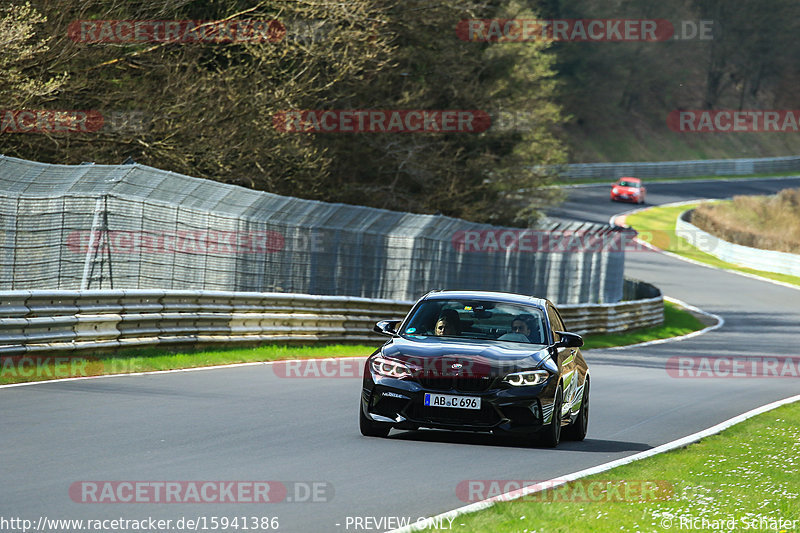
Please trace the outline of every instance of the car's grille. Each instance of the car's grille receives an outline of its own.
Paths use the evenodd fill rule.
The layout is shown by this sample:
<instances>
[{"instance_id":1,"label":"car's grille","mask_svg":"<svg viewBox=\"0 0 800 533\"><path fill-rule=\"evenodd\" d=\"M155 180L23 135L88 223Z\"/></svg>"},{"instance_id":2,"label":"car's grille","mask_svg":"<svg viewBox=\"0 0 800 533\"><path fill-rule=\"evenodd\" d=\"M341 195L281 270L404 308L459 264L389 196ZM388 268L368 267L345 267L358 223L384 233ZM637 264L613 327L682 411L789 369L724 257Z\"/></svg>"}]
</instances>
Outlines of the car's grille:
<instances>
[{"instance_id":1,"label":"car's grille","mask_svg":"<svg viewBox=\"0 0 800 533\"><path fill-rule=\"evenodd\" d=\"M447 391L453 388L453 377L425 376L418 379L421 385L427 389L443 391Z\"/></svg>"},{"instance_id":2,"label":"car's grille","mask_svg":"<svg viewBox=\"0 0 800 533\"><path fill-rule=\"evenodd\" d=\"M490 377L437 376L426 376L417 378L421 384L425 389L440 391L475 392L483 392L489 389L494 379Z\"/></svg>"},{"instance_id":3,"label":"car's grille","mask_svg":"<svg viewBox=\"0 0 800 533\"><path fill-rule=\"evenodd\" d=\"M484 402L479 410L449 408L445 407L433 407L425 406L420 403L415 402L410 407L408 411L409 418L419 421L427 421L445 424L461 424L479 427L492 427L498 423L500 419L495 409L489 404Z\"/></svg>"},{"instance_id":4,"label":"car's grille","mask_svg":"<svg viewBox=\"0 0 800 533\"><path fill-rule=\"evenodd\" d=\"M395 418L406 406L409 402L409 399L395 398L383 396L380 392L373 395L370 410L372 413L391 418Z\"/></svg>"},{"instance_id":5,"label":"car's grille","mask_svg":"<svg viewBox=\"0 0 800 533\"><path fill-rule=\"evenodd\" d=\"M454 379L455 390L463 392L482 392L488 390L493 380L489 377L473 377L469 378L463 377Z\"/></svg>"}]
</instances>

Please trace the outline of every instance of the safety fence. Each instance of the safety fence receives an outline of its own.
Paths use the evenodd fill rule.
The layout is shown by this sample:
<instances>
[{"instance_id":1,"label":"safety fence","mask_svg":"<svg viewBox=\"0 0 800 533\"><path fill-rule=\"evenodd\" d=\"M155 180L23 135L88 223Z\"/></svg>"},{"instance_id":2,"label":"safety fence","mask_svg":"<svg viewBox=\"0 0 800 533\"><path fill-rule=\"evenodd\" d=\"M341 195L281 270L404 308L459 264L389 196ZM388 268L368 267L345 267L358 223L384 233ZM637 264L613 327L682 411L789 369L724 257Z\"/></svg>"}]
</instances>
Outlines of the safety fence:
<instances>
[{"instance_id":1,"label":"safety fence","mask_svg":"<svg viewBox=\"0 0 800 533\"><path fill-rule=\"evenodd\" d=\"M633 235L602 224L549 222L527 232L435 215L423 215L286 197L169 172L137 164L117 165L53 165L0 156L0 290L77 289L151 289L297 293L402 300L410 300L433 288L500 291L540 295L564 304L617 302L622 298L625 242Z\"/></svg>"},{"instance_id":2,"label":"safety fence","mask_svg":"<svg viewBox=\"0 0 800 533\"><path fill-rule=\"evenodd\" d=\"M756 270L800 276L800 255L791 253L753 248L729 242L719 238L691 224L691 217L693 210L688 210L680 214L676 221L675 233L697 248L724 261Z\"/></svg>"},{"instance_id":3,"label":"safety fence","mask_svg":"<svg viewBox=\"0 0 800 533\"><path fill-rule=\"evenodd\" d=\"M647 178L656 178L745 175L800 171L800 156L789 156L785 157L756 158L647 162L593 163L570 164L558 169L562 179L607 179L612 181L624 176Z\"/></svg>"},{"instance_id":4,"label":"safety fence","mask_svg":"<svg viewBox=\"0 0 800 533\"><path fill-rule=\"evenodd\" d=\"M371 330L377 320L403 319L414 302L406 301L279 293L242 293L217 291L133 290L59 290L55 291L0 291L0 355L159 345L191 344L195 345L219 343L356 342L379 343L382 338ZM626 280L628 290L647 297L633 301L598 305L564 305L558 306L569 329L581 334L619 331L663 323L663 302L660 292L648 284Z\"/></svg>"}]
</instances>

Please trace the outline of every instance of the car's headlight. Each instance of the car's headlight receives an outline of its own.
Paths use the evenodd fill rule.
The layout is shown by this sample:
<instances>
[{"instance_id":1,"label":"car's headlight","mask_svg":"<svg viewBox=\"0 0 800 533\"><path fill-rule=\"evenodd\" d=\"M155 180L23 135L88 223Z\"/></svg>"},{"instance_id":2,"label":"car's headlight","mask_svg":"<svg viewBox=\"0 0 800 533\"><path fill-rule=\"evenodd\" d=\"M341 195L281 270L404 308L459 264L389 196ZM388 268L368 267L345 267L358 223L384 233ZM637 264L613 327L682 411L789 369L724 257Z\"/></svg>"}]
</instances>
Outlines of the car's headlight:
<instances>
[{"instance_id":1,"label":"car's headlight","mask_svg":"<svg viewBox=\"0 0 800 533\"><path fill-rule=\"evenodd\" d=\"M545 370L537 370L535 371L529 371L510 373L503 378L503 381L513 386L531 386L538 385L547 381L551 374Z\"/></svg>"},{"instance_id":2,"label":"car's headlight","mask_svg":"<svg viewBox=\"0 0 800 533\"><path fill-rule=\"evenodd\" d=\"M619 190L617 187L614 187L612 190L613 193L616 194L620 191Z\"/></svg>"},{"instance_id":3,"label":"car's headlight","mask_svg":"<svg viewBox=\"0 0 800 533\"><path fill-rule=\"evenodd\" d=\"M397 361L378 356L371 360L370 364L373 372L383 376L401 379L412 375L411 370L403 364Z\"/></svg>"}]
</instances>

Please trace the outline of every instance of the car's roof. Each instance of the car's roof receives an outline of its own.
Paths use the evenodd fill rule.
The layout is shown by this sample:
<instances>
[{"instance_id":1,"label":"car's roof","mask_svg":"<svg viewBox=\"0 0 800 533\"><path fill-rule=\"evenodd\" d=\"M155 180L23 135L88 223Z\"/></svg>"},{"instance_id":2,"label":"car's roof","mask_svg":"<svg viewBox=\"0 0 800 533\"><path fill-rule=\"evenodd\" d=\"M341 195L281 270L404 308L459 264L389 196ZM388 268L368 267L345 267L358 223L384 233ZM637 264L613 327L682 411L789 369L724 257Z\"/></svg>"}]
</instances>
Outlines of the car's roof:
<instances>
[{"instance_id":1,"label":"car's roof","mask_svg":"<svg viewBox=\"0 0 800 533\"><path fill-rule=\"evenodd\" d=\"M424 299L428 300L435 299L477 299L489 301L513 303L527 305L535 305L542 308L546 307L547 300L543 298L512 293L489 291L446 290L434 290L425 295Z\"/></svg>"},{"instance_id":2,"label":"car's roof","mask_svg":"<svg viewBox=\"0 0 800 533\"><path fill-rule=\"evenodd\" d=\"M621 177L620 176L619 181L624 180L626 181L641 182L641 180L640 178L630 177Z\"/></svg>"}]
</instances>

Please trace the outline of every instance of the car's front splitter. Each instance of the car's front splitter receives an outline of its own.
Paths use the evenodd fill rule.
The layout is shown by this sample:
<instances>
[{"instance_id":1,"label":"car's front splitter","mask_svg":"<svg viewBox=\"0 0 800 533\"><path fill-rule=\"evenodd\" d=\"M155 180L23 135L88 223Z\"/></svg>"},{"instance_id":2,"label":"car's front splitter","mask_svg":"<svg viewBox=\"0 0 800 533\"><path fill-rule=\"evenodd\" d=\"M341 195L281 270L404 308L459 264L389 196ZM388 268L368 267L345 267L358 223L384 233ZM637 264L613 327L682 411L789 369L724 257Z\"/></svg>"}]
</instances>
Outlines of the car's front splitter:
<instances>
[{"instance_id":1,"label":"car's front splitter","mask_svg":"<svg viewBox=\"0 0 800 533\"><path fill-rule=\"evenodd\" d=\"M389 424L398 429L415 429L422 427L456 430L479 431L499 431L511 433L530 433L541 430L548 410L552 410L552 401L543 401L548 384L522 389L509 388L491 389L478 393L465 393L454 390L446 391L425 389L417 382L393 379L379 379L380 383L365 388L362 395L362 409L373 421ZM449 407L431 407L424 404L425 393L472 397L481 398L481 409L464 409Z\"/></svg>"}]
</instances>

